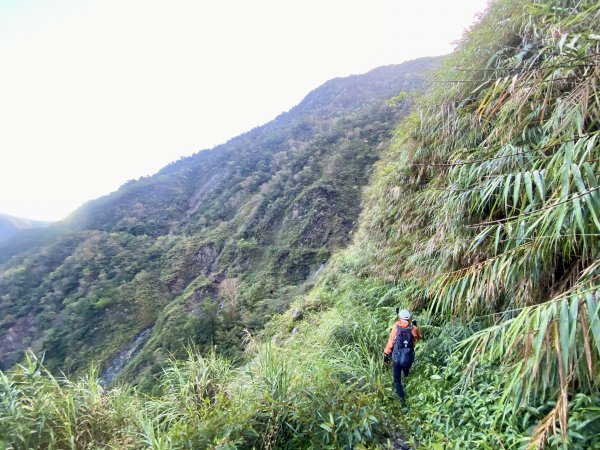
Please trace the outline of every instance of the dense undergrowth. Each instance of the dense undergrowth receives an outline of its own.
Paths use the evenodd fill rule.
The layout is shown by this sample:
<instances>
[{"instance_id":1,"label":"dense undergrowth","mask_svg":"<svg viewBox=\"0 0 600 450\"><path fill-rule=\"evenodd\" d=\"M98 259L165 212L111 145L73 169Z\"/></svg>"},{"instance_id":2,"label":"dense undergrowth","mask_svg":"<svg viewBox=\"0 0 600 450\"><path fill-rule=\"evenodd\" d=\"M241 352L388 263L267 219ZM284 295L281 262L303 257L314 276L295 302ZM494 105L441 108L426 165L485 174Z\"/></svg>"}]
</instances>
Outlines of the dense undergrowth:
<instances>
[{"instance_id":1,"label":"dense undergrowth","mask_svg":"<svg viewBox=\"0 0 600 450\"><path fill-rule=\"evenodd\" d=\"M420 108L399 129L396 143L384 159L371 186L358 245L371 257L367 275L379 276L398 286L398 296L430 313L438 321L457 321L470 327L446 337L457 344L446 359L432 360L431 370L437 367L446 386L440 391L426 391L422 397L425 411L416 427L429 438L445 436L455 448L505 446L596 448L600 446L599 372L600 357L599 285L600 275L600 194L598 190L599 156L600 5L591 1L497 1L449 59L435 79L436 86L423 99ZM442 328L440 336L425 345L436 345L448 331Z\"/></svg>"},{"instance_id":2,"label":"dense undergrowth","mask_svg":"<svg viewBox=\"0 0 600 450\"><path fill-rule=\"evenodd\" d=\"M0 379L0 443L15 448L204 448L356 448L375 443L385 447L395 439L399 427L388 413L399 410L393 398L387 369L380 362L381 340L385 338L386 330L382 326L389 311L382 309L379 316L370 314L368 308L356 302L357 285L337 289L324 288L303 301L305 316L300 331L292 335L287 332L293 321L289 315L280 317L271 330L289 336L284 344L277 335L266 344L257 342L250 337L247 343L248 362L243 368L235 368L226 360L213 353L203 356L191 348L188 361L175 361L163 371L157 395L147 396L125 387L103 388L93 373L74 382L54 377L33 357ZM383 293L383 285L363 285L365 299ZM340 298L333 309L333 297Z\"/></svg>"},{"instance_id":3,"label":"dense undergrowth","mask_svg":"<svg viewBox=\"0 0 600 450\"><path fill-rule=\"evenodd\" d=\"M155 394L150 397L125 387L102 388L92 376L76 382L51 377L34 360L3 375L0 384L0 443L17 448L393 448L403 442L417 448L448 449L551 448L600 449L600 326L598 301L600 216L599 165L600 6L594 1L535 1L505 0L495 2L437 74L436 85L421 101L419 110L403 123L372 178L354 245L335 257L312 291L296 299L289 311L273 318L260 336L245 340L246 364L238 369L221 357L190 350L188 361L176 361L165 367ZM407 380L408 408L402 409L393 392L389 370L382 362L381 354L397 305L413 309L426 340L418 345L415 367Z\"/></svg>"},{"instance_id":4,"label":"dense undergrowth","mask_svg":"<svg viewBox=\"0 0 600 450\"><path fill-rule=\"evenodd\" d=\"M397 304L398 287L370 277L360 277L366 259L351 251L336 259L316 290L293 306L302 309L304 316L300 322L289 313L272 320L266 332L273 337L264 344L249 337L247 343L248 363L239 369L213 352L203 356L190 347L187 361L171 361L160 378L156 395L148 396L124 386L104 388L93 371L76 381L54 377L32 356L22 365L0 378L0 445L17 449L38 448L191 448L298 448L392 448L401 442L418 448L519 448L530 442L532 431L553 403L527 408L505 417L500 399L503 371L497 366L481 365L472 373L468 388L464 388L464 360L454 351L456 344L479 328L476 324L465 325L457 321L435 321L425 313L415 316L427 338L417 349L417 362L407 382L408 408L402 408L394 393L389 371L379 357ZM569 448L597 448L599 435L592 433L600 417L599 396L580 393L570 401ZM559 444L559 435L549 442Z\"/></svg>"}]
</instances>

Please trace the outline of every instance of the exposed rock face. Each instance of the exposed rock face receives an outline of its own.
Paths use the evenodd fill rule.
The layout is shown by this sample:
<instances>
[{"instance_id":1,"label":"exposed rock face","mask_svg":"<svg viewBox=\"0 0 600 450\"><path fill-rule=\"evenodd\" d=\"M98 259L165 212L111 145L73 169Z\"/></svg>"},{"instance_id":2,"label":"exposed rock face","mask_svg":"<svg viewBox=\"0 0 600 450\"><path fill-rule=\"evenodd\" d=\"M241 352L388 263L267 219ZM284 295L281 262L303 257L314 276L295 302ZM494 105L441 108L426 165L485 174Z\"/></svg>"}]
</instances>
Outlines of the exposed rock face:
<instances>
[{"instance_id":1,"label":"exposed rock face","mask_svg":"<svg viewBox=\"0 0 600 450\"><path fill-rule=\"evenodd\" d=\"M295 309L292 313L292 320L297 321L299 321L303 319L303 314L302 310L298 309Z\"/></svg>"},{"instance_id":2,"label":"exposed rock face","mask_svg":"<svg viewBox=\"0 0 600 450\"><path fill-rule=\"evenodd\" d=\"M35 329L35 320L33 314L28 314L17 319L4 333L0 342L0 370L7 370L14 359L14 355L11 357L10 355L14 352L30 344L31 344L31 337Z\"/></svg>"},{"instance_id":3,"label":"exposed rock face","mask_svg":"<svg viewBox=\"0 0 600 450\"><path fill-rule=\"evenodd\" d=\"M203 273L209 273L221 250L214 244L207 244L200 247L197 252L196 259L200 266Z\"/></svg>"},{"instance_id":4,"label":"exposed rock face","mask_svg":"<svg viewBox=\"0 0 600 450\"><path fill-rule=\"evenodd\" d=\"M100 380L104 383L110 383L117 377L129 361L138 353L146 339L148 338L152 328L148 328L137 335L132 342L121 351L117 355L111 362L105 370L103 370L100 376Z\"/></svg>"},{"instance_id":5,"label":"exposed rock face","mask_svg":"<svg viewBox=\"0 0 600 450\"><path fill-rule=\"evenodd\" d=\"M208 287L203 287L198 289L197 289L187 298L185 303L187 311L192 315L199 318L202 318L204 314L202 307L205 302L214 300L216 297L216 288Z\"/></svg>"}]
</instances>

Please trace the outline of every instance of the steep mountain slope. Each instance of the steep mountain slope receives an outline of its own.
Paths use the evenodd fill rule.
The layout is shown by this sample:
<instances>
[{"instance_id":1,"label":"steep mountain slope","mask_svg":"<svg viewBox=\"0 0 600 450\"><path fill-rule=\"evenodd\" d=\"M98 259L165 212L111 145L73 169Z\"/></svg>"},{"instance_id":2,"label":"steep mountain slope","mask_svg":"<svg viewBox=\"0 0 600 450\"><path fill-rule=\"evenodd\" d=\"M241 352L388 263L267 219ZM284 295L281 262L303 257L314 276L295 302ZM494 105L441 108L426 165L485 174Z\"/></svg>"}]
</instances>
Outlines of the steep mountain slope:
<instances>
[{"instance_id":1,"label":"steep mountain slope","mask_svg":"<svg viewBox=\"0 0 600 450\"><path fill-rule=\"evenodd\" d=\"M169 361L158 383L157 395L149 398L121 388L102 390L93 376L73 381L55 379L33 358L0 379L0 444L33 448L58 447L174 448L287 449L323 448L528 449L554 448L584 450L600 448L600 322L599 293L600 247L599 146L600 3L589 0L496 0L436 75L438 81L420 102L414 114L405 119L374 168L353 243L333 256L311 290L296 297L288 311L269 320L261 339L248 339L246 365L236 368L215 353L201 354L192 348L186 361ZM417 359L406 382L408 408L401 408L381 355L398 304L412 308L425 338L417 347Z\"/></svg>"},{"instance_id":2,"label":"steep mountain slope","mask_svg":"<svg viewBox=\"0 0 600 450\"><path fill-rule=\"evenodd\" d=\"M367 193L353 249L342 253L318 297L338 300L334 310L350 320L360 312L371 316L355 327L369 330L356 339L357 346L368 346L371 327L388 331L396 304L413 309L427 339L417 350L417 365L407 384L411 409L402 413L407 428L422 448L541 448L587 449L600 447L600 176L600 3L592 1L497 0L435 75L432 88L398 130L397 139L376 165ZM320 326L324 328L330 319L322 316Z\"/></svg>"},{"instance_id":3,"label":"steep mountain slope","mask_svg":"<svg viewBox=\"0 0 600 450\"><path fill-rule=\"evenodd\" d=\"M46 236L18 240L10 246L0 247L0 260L7 260L0 275L0 366L6 368L20 358L26 346L45 353L48 366L68 372L80 370L95 360L111 379L115 366L134 341L141 351L126 369L128 379L151 380L146 376L157 371L170 351L178 355L189 340L204 348L215 346L234 358L242 353L244 330L258 330L273 313L284 311L291 297L310 282L310 278L328 258L332 250L346 246L359 213L361 191L383 144L390 138L393 126L408 109L407 101L385 102L402 92L422 89L422 75L437 63L430 58L377 69L364 75L332 80L309 94L301 104L271 122L219 146L171 164L155 175L128 183L116 192L83 206L64 222L49 229Z\"/></svg>"},{"instance_id":4,"label":"steep mountain slope","mask_svg":"<svg viewBox=\"0 0 600 450\"><path fill-rule=\"evenodd\" d=\"M22 230L45 227L51 224L50 222L38 221L29 219L25 219L3 214L0 214L0 241L10 238Z\"/></svg>"}]
</instances>

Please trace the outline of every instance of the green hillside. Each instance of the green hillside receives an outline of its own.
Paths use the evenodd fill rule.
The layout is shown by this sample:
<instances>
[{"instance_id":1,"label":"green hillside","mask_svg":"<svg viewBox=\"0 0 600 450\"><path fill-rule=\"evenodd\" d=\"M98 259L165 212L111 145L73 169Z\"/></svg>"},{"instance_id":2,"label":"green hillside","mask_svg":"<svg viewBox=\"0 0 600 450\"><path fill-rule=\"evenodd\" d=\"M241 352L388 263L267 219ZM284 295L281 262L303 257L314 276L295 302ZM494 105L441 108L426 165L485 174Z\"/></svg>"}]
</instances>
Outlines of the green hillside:
<instances>
[{"instance_id":1,"label":"green hillside","mask_svg":"<svg viewBox=\"0 0 600 450\"><path fill-rule=\"evenodd\" d=\"M423 73L435 66L436 59L431 58L375 69L367 74L332 80L309 94L299 105L269 123L214 148L170 164L155 175L130 182L112 194L86 204L62 222L41 233L20 234L0 248L0 320L0 367L6 369L23 357L26 348L45 353L46 363L52 370L75 374L96 362L109 382L125 368L125 379L149 385L169 354L183 355L185 343L193 342L203 350L216 346L219 352L237 360L242 354L244 333L260 330L271 315L285 310L293 296L309 287L316 271L327 261L332 251L347 246L360 210L361 191L379 154L391 135L394 124L408 111L410 99L386 102L391 97L423 88Z\"/></svg>"},{"instance_id":2,"label":"green hillside","mask_svg":"<svg viewBox=\"0 0 600 450\"><path fill-rule=\"evenodd\" d=\"M496 0L432 77L431 87L400 124L369 175L359 219L349 247L338 248L315 280L289 293L287 310L272 315L261 331L245 334L243 364L203 347L189 346L187 360L167 360L150 396L126 385L104 389L93 371L77 379L54 378L34 356L0 376L0 442L14 448L361 449L371 448L476 449L600 449L600 195L598 177L600 170L600 4L590 0ZM406 383L408 405L404 408L395 396L389 369L383 364L382 351L398 305L412 309L425 338L417 347L416 363ZM130 239L169 239L129 233ZM194 294L184 289L180 302Z\"/></svg>"}]
</instances>

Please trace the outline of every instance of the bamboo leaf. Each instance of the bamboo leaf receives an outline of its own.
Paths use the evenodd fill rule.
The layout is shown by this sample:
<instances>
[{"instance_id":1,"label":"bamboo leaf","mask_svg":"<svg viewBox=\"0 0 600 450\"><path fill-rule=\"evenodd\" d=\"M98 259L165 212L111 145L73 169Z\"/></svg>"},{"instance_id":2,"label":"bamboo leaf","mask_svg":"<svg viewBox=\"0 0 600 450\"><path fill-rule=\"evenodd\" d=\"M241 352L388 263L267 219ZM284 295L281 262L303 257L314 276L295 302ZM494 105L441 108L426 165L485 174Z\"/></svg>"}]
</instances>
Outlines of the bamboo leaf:
<instances>
[{"instance_id":1,"label":"bamboo leaf","mask_svg":"<svg viewBox=\"0 0 600 450\"><path fill-rule=\"evenodd\" d=\"M533 193L532 179L531 172L528 171L524 173L524 179L526 191L528 197L530 202L533 203L535 202L534 198Z\"/></svg>"},{"instance_id":2,"label":"bamboo leaf","mask_svg":"<svg viewBox=\"0 0 600 450\"><path fill-rule=\"evenodd\" d=\"M508 203L508 199L509 191L511 186L512 174L509 174L506 178L506 179L504 183L504 190L503 194L504 202L504 206L507 211L509 210Z\"/></svg>"},{"instance_id":3,"label":"bamboo leaf","mask_svg":"<svg viewBox=\"0 0 600 450\"><path fill-rule=\"evenodd\" d=\"M572 164L571 167L572 175L576 185L579 190L580 194L581 193L587 192L587 188L582 178L582 176L578 166L576 164Z\"/></svg>"},{"instance_id":4,"label":"bamboo leaf","mask_svg":"<svg viewBox=\"0 0 600 450\"><path fill-rule=\"evenodd\" d=\"M593 188L597 188L598 186L598 181L594 172L594 170L590 164L586 162L582 164L582 167L586 175L589 185Z\"/></svg>"},{"instance_id":5,"label":"bamboo leaf","mask_svg":"<svg viewBox=\"0 0 600 450\"><path fill-rule=\"evenodd\" d=\"M496 226L496 230L494 246L494 255L497 255L499 251L500 239L501 238L502 224L501 226L500 224Z\"/></svg>"},{"instance_id":6,"label":"bamboo leaf","mask_svg":"<svg viewBox=\"0 0 600 450\"><path fill-rule=\"evenodd\" d=\"M559 333L561 360L563 373L567 373L568 369L569 356L570 352L569 344L570 330L570 320L568 306L566 298L560 302L559 323Z\"/></svg>"},{"instance_id":7,"label":"bamboo leaf","mask_svg":"<svg viewBox=\"0 0 600 450\"><path fill-rule=\"evenodd\" d=\"M570 191L570 170L572 159L572 146L568 145L568 144L564 146L564 158L565 162L561 168L562 175L561 178L562 181L561 186L561 200L565 200L569 197Z\"/></svg>"},{"instance_id":8,"label":"bamboo leaf","mask_svg":"<svg viewBox=\"0 0 600 450\"><path fill-rule=\"evenodd\" d=\"M557 206L556 209L558 213L555 224L555 234L557 235L561 235L563 223L566 215L567 210L566 203L565 205L564 203Z\"/></svg>"},{"instance_id":9,"label":"bamboo leaf","mask_svg":"<svg viewBox=\"0 0 600 450\"><path fill-rule=\"evenodd\" d=\"M569 347L572 347L574 345L577 328L576 324L578 319L579 307L580 303L579 296L575 295L569 298L570 305L569 316L570 324L571 328L569 341L570 341Z\"/></svg>"},{"instance_id":10,"label":"bamboo leaf","mask_svg":"<svg viewBox=\"0 0 600 450\"><path fill-rule=\"evenodd\" d=\"M581 207L580 199L575 193L573 196L573 208L576 220L581 232L581 234L585 235L586 231L585 226L583 221L583 217Z\"/></svg>"},{"instance_id":11,"label":"bamboo leaf","mask_svg":"<svg viewBox=\"0 0 600 450\"><path fill-rule=\"evenodd\" d=\"M548 311L544 309L537 326L537 331L535 335L533 346L534 353L533 353L535 361L539 361L540 357L541 349L546 337L546 332L549 322L547 313Z\"/></svg>"},{"instance_id":12,"label":"bamboo leaf","mask_svg":"<svg viewBox=\"0 0 600 450\"><path fill-rule=\"evenodd\" d=\"M545 185L543 177L539 170L535 170L533 173L533 178L535 182L540 198L542 202L545 202Z\"/></svg>"},{"instance_id":13,"label":"bamboo leaf","mask_svg":"<svg viewBox=\"0 0 600 450\"><path fill-rule=\"evenodd\" d=\"M517 208L519 199L521 181L522 175L521 173L517 173L515 177L515 179L513 191L513 204L514 208Z\"/></svg>"},{"instance_id":14,"label":"bamboo leaf","mask_svg":"<svg viewBox=\"0 0 600 450\"><path fill-rule=\"evenodd\" d=\"M586 295L586 302L589 325L596 347L596 349L600 357L600 330L599 309L598 301L594 292L591 292Z\"/></svg>"}]
</instances>

